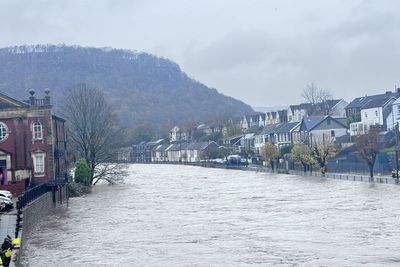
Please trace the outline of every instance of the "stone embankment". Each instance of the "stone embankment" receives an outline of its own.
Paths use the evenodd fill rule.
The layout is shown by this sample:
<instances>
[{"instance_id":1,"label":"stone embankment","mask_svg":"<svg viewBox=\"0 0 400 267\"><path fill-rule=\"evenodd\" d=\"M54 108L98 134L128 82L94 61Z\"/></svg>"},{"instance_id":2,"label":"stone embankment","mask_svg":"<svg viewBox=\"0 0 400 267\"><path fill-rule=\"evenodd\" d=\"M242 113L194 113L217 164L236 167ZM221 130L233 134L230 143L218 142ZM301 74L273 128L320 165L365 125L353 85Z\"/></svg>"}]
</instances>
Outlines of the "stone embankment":
<instances>
[{"instance_id":1,"label":"stone embankment","mask_svg":"<svg viewBox=\"0 0 400 267\"><path fill-rule=\"evenodd\" d=\"M19 237L21 241L19 249L13 249L12 258L10 266L20 266L19 261L19 257L23 251L24 245L29 237L29 233L34 230L38 223L51 213L55 209L61 207L66 207L68 202L68 197L67 186L47 187L44 184L45 190L38 195L36 191L31 198L32 192L28 191L22 196L18 198L17 202L14 209L6 213L0 214L0 233L1 243L7 235L13 237Z\"/></svg>"}]
</instances>

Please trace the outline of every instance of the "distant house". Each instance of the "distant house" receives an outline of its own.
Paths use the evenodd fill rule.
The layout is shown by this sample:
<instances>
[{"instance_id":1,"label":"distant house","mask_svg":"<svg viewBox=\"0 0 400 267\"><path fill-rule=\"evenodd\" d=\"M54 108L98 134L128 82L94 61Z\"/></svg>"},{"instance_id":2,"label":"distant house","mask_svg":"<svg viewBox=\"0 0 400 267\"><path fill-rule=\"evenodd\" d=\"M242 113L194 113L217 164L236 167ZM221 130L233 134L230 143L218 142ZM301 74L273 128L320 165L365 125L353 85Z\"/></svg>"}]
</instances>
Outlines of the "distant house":
<instances>
[{"instance_id":1,"label":"distant house","mask_svg":"<svg viewBox=\"0 0 400 267\"><path fill-rule=\"evenodd\" d=\"M328 100L314 104L308 103L304 103L297 105L290 105L287 111L288 122L299 122L303 119L312 116L324 116L329 115L335 117L341 118L346 116L346 112L345 107L349 104L345 100L341 99L334 100Z\"/></svg>"},{"instance_id":2,"label":"distant house","mask_svg":"<svg viewBox=\"0 0 400 267\"><path fill-rule=\"evenodd\" d=\"M242 118L238 117L234 118L232 118L228 120L222 128L222 133L223 137L227 137L232 136L239 133L240 132L241 134L243 129L242 126Z\"/></svg>"},{"instance_id":3,"label":"distant house","mask_svg":"<svg viewBox=\"0 0 400 267\"><path fill-rule=\"evenodd\" d=\"M282 123L280 127L276 129L276 130L274 134L274 142L278 147L279 148L290 145L294 143L293 136L294 131L299 128L300 123L298 122L284 122L286 123Z\"/></svg>"},{"instance_id":4,"label":"distant house","mask_svg":"<svg viewBox=\"0 0 400 267\"><path fill-rule=\"evenodd\" d=\"M348 102L343 99L339 99L337 100L327 100L327 102L328 112L325 114L323 115L329 115L335 118L342 118L346 117L346 111L345 109L348 104Z\"/></svg>"},{"instance_id":5,"label":"distant house","mask_svg":"<svg viewBox=\"0 0 400 267\"><path fill-rule=\"evenodd\" d=\"M143 141L138 144L133 146L132 151L133 149L133 161L136 162L151 162L154 157L154 148L167 142L163 139L159 139L159 140L147 142Z\"/></svg>"},{"instance_id":6,"label":"distant house","mask_svg":"<svg viewBox=\"0 0 400 267\"><path fill-rule=\"evenodd\" d=\"M393 109L392 104L396 101L396 97L395 97L390 93L386 93L388 94L370 97L366 100L364 100L362 106L358 109L360 109L360 116L361 121L350 123L350 136L362 135L368 132L371 126L382 126L383 131L387 129L387 123L391 121L390 119L392 110Z\"/></svg>"},{"instance_id":7,"label":"distant house","mask_svg":"<svg viewBox=\"0 0 400 267\"><path fill-rule=\"evenodd\" d=\"M352 122L359 121L361 121L361 109L368 103L373 100L375 101L377 99L390 97L394 97L395 99L399 98L400 94L400 89L396 89L398 90L395 92L388 91L386 92L387 93L368 96L358 97L354 99L345 107L346 117L349 118L353 117L355 120L358 116L360 118Z\"/></svg>"},{"instance_id":8,"label":"distant house","mask_svg":"<svg viewBox=\"0 0 400 267\"><path fill-rule=\"evenodd\" d=\"M260 133L254 136L254 145L255 151L258 155L262 146L263 146L267 143L271 143L276 144L275 139L276 141L276 133L279 129L279 128L283 126L283 123L278 123L274 124L270 124L266 125Z\"/></svg>"},{"instance_id":9,"label":"distant house","mask_svg":"<svg viewBox=\"0 0 400 267\"><path fill-rule=\"evenodd\" d=\"M329 116L319 116L304 118L299 126L298 130L300 135L306 140L311 140L309 139L318 140L322 140L329 137L329 138L334 140L338 137L346 135L348 128L346 124L346 118L334 118L328 115Z\"/></svg>"},{"instance_id":10,"label":"distant house","mask_svg":"<svg viewBox=\"0 0 400 267\"><path fill-rule=\"evenodd\" d=\"M131 162L133 161L132 156L132 148L130 147L123 147L125 148L120 148L117 153L117 161L120 162Z\"/></svg>"},{"instance_id":11,"label":"distant house","mask_svg":"<svg viewBox=\"0 0 400 267\"><path fill-rule=\"evenodd\" d=\"M240 146L240 141L242 137L243 139L243 134L239 134L241 135L236 135L229 137L227 137L223 139L223 143L224 145L229 147L230 146Z\"/></svg>"},{"instance_id":12,"label":"distant house","mask_svg":"<svg viewBox=\"0 0 400 267\"><path fill-rule=\"evenodd\" d=\"M249 134L244 134L240 140L240 149L245 151L252 150L254 148L255 134L253 133L247 133Z\"/></svg>"},{"instance_id":13,"label":"distant house","mask_svg":"<svg viewBox=\"0 0 400 267\"><path fill-rule=\"evenodd\" d=\"M186 146L182 155L187 156L183 159L188 162L198 162L202 160L208 159L208 155L210 150L212 149L216 149L218 148L218 144L213 141L209 142L203 142L191 143L187 146Z\"/></svg>"},{"instance_id":14,"label":"distant house","mask_svg":"<svg viewBox=\"0 0 400 267\"><path fill-rule=\"evenodd\" d=\"M36 99L34 90L30 90L30 99L22 102L0 93L0 171L2 177L0 188L21 193L28 185L35 185L43 183L58 184L62 184L67 182L66 154L65 120L60 117L54 115L50 101L49 90L45 90L45 97L42 99Z\"/></svg>"},{"instance_id":15,"label":"distant house","mask_svg":"<svg viewBox=\"0 0 400 267\"><path fill-rule=\"evenodd\" d=\"M192 138L191 133L190 131L186 131L177 126L174 126L171 130L169 134L170 140L170 142L189 141Z\"/></svg>"},{"instance_id":16,"label":"distant house","mask_svg":"<svg viewBox=\"0 0 400 267\"><path fill-rule=\"evenodd\" d=\"M252 127L258 126L256 127L261 127L265 125L266 114L261 112L256 112L256 113L248 115L243 116L241 123L241 128L242 130L246 130Z\"/></svg>"},{"instance_id":17,"label":"distant house","mask_svg":"<svg viewBox=\"0 0 400 267\"><path fill-rule=\"evenodd\" d=\"M309 116L312 112L312 104L308 103L301 103L303 104L295 105L290 105L287 112L288 120L290 122L299 122L304 118Z\"/></svg>"},{"instance_id":18,"label":"distant house","mask_svg":"<svg viewBox=\"0 0 400 267\"><path fill-rule=\"evenodd\" d=\"M169 147L174 145L172 144L166 143L168 144L160 144L153 149L153 154L152 152L153 157L152 158L152 162L164 162L168 161L168 153L166 152Z\"/></svg>"}]
</instances>

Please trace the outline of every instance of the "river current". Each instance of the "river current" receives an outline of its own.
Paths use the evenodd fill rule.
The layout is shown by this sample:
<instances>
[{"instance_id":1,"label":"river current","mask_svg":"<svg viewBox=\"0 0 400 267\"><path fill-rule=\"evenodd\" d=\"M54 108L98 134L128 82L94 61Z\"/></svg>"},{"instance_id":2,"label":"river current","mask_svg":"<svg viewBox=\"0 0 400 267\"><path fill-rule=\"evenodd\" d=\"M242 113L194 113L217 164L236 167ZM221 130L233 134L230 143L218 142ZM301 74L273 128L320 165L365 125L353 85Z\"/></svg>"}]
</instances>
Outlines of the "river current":
<instances>
[{"instance_id":1,"label":"river current","mask_svg":"<svg viewBox=\"0 0 400 267\"><path fill-rule=\"evenodd\" d=\"M70 200L68 209L59 209L43 221L29 237L22 256L23 266L400 266L400 186L284 175L276 175L257 172L170 165L135 165L129 166L129 175L122 186L96 185L92 194Z\"/></svg>"}]
</instances>

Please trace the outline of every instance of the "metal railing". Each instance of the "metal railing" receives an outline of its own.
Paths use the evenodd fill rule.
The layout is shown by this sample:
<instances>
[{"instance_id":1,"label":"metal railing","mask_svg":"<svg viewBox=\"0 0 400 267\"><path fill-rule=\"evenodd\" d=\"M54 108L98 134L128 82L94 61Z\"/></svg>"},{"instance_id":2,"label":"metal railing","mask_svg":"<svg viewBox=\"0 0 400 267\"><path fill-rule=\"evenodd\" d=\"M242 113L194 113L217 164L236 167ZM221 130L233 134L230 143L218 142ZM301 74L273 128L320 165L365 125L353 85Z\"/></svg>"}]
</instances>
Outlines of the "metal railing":
<instances>
[{"instance_id":1,"label":"metal railing","mask_svg":"<svg viewBox=\"0 0 400 267\"><path fill-rule=\"evenodd\" d=\"M51 191L51 187L45 184L42 184L25 191L23 195L18 197L18 199L16 203L16 206L18 210L22 209L28 204L34 200L41 196L49 191Z\"/></svg>"}]
</instances>

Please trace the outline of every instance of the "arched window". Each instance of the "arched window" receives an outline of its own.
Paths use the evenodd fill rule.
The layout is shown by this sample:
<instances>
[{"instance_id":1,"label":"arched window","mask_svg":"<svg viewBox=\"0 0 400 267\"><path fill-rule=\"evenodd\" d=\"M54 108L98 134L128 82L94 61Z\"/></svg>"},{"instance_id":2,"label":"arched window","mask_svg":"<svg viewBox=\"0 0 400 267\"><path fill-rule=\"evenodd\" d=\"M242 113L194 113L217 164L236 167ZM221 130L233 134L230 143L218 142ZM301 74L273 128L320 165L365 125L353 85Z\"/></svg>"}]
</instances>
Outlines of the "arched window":
<instances>
[{"instance_id":1,"label":"arched window","mask_svg":"<svg viewBox=\"0 0 400 267\"><path fill-rule=\"evenodd\" d=\"M8 135L8 129L7 125L1 122L0 123L0 142L5 141L7 139Z\"/></svg>"},{"instance_id":2,"label":"arched window","mask_svg":"<svg viewBox=\"0 0 400 267\"><path fill-rule=\"evenodd\" d=\"M43 139L42 128L42 126L40 122L39 121L35 121L33 124L33 139L35 140L39 140Z\"/></svg>"}]
</instances>

